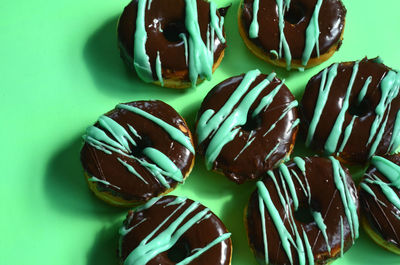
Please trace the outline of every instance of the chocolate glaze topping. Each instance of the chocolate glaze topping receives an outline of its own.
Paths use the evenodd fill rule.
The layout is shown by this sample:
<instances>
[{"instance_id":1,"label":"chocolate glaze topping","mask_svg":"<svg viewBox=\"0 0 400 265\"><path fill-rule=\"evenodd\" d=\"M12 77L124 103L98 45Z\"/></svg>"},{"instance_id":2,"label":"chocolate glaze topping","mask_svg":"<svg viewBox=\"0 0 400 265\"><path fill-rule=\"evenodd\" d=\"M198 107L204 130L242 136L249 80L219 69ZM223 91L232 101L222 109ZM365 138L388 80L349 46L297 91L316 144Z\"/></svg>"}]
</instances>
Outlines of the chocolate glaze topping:
<instances>
[{"instance_id":1,"label":"chocolate glaze topping","mask_svg":"<svg viewBox=\"0 0 400 265\"><path fill-rule=\"evenodd\" d=\"M385 194L382 189L382 185L393 191L393 196L399 198L400 198L400 189L394 186L384 174L373 165L371 165L367 170L361 183L360 194L360 201L363 214L366 218L374 231L382 237L386 241L392 244L396 247L400 249L400 209L393 204ZM382 157L385 159L395 164L399 167L398 170L400 170L400 155L389 155ZM400 180L400 175L396 175L399 182ZM371 188L372 194L366 190ZM395 177L394 173L391 177ZM383 184L379 184L380 180Z\"/></svg>"},{"instance_id":2,"label":"chocolate glaze topping","mask_svg":"<svg viewBox=\"0 0 400 265\"><path fill-rule=\"evenodd\" d=\"M375 154L380 155L394 152L398 146L398 141L393 141L399 136L394 127L400 126L400 119L397 119L400 107L400 96L399 91L400 75L382 63L377 59L364 59L358 62L349 62L332 65L311 78L306 87L301 104L302 125L309 138L309 144L329 154L337 155L346 161L362 163L366 161ZM328 136L333 136L335 123L342 126L337 128L337 142L329 147ZM309 129L312 123L316 124L314 133ZM318 106L322 111L320 117L316 116ZM329 86L329 74L333 77L331 86ZM338 117L343 110L343 123ZM327 92L327 98L324 105L323 94ZM362 92L363 88L367 88L364 97ZM326 80L322 85L320 80ZM378 106L382 107L380 112Z\"/></svg>"},{"instance_id":3,"label":"chocolate glaze topping","mask_svg":"<svg viewBox=\"0 0 400 265\"><path fill-rule=\"evenodd\" d=\"M235 126L232 130L238 129L239 131L232 140L227 143L222 149L212 165L212 169L220 171L231 180L237 183L242 183L248 180L259 178L268 170L273 168L277 164L286 157L293 146L297 130L296 122L297 120L297 102L287 87L277 78L273 76L271 83L264 88L251 105L246 119L246 123L241 126ZM206 110L214 110L217 114L243 81L245 75L243 74L226 80L214 87L205 98L198 113L198 118L196 132L199 136L199 120ZM269 106L265 107L253 118L252 114L259 105L262 99L271 93L278 85L281 85L277 93L273 98ZM263 74L259 74L254 80L247 91L234 106L229 114L236 110L243 100L250 92L255 87L268 77ZM216 136L216 129L204 141L200 142L197 136L198 146L197 150L199 154L207 156L207 150L212 139Z\"/></svg>"},{"instance_id":4,"label":"chocolate glaze topping","mask_svg":"<svg viewBox=\"0 0 400 265\"><path fill-rule=\"evenodd\" d=\"M143 166L135 159L114 151L109 154L93 146L86 141L81 151L81 161L85 171L90 177L94 177L101 181L96 181L98 190L109 192L116 196L127 200L146 201L151 198L161 194L168 190L147 168ZM125 109L117 108L104 115L115 121L126 130L131 138L137 143L136 147L129 143L131 153L127 154L133 156L143 161L158 165L156 161L152 161L141 152L147 147L151 147L158 150L168 157L176 166L181 172L184 178L188 173L192 166L194 159L194 154L188 150L185 146L175 140L161 127L149 119ZM155 116L178 129L187 137L191 137L190 132L183 118L171 107L165 103L160 101L138 101L127 103L126 105L135 107ZM129 170L120 160L121 160L133 167L136 172L143 178L143 180ZM168 184L172 188L176 186L178 182L169 177L165 177ZM95 127L100 128L112 139L117 140L109 131L103 128L96 122ZM133 133L129 126L133 127L137 132Z\"/></svg>"},{"instance_id":5,"label":"chocolate glaze topping","mask_svg":"<svg viewBox=\"0 0 400 265\"><path fill-rule=\"evenodd\" d=\"M185 0L152 0L149 11L146 6L145 21L145 26L147 34L146 51L150 62L154 80L157 80L156 71L156 63L157 52L159 51L162 69L170 74L184 70L185 72L184 80L189 82L188 69L188 64L186 63L185 46L183 39L179 37L179 33L184 33L188 39L188 33L185 27ZM126 6L119 20L117 32L118 32L118 41L121 52L121 56L128 67L132 69L133 65L134 39L136 28L135 22L137 18L138 0L134 0ZM197 1L198 18L201 35L204 43L207 43L207 31L210 21L210 3L202 0ZM219 57L226 45L215 34L214 43L214 63ZM226 9L222 9L223 16L226 12ZM220 17L218 10L216 14Z\"/></svg>"},{"instance_id":6,"label":"chocolate glaze topping","mask_svg":"<svg viewBox=\"0 0 400 265\"><path fill-rule=\"evenodd\" d=\"M249 242L258 260L263 264L311 264L309 260L314 260L316 264L324 264L341 255L350 248L358 234L358 200L356 188L346 168L341 169L339 162L331 157L330 159L317 157L303 158L296 157L291 161L268 173L268 177L257 183L258 189L251 196L246 215ZM263 190L267 190L269 198L265 202ZM281 237L278 228L282 231L287 231L286 235ZM353 211L353 215L347 215L346 210ZM337 188L341 183L345 188L341 190ZM267 257L263 250L267 244ZM276 224L281 221L282 227ZM274 206L276 210L275 214L272 210ZM340 174L335 177L335 171ZM348 197L341 197L347 193ZM333 166L334 161L338 167ZM281 239L287 237L288 241ZM290 252L291 258L286 254ZM349 207L352 202L353 208ZM346 207L344 201L348 202ZM263 228L264 222L265 232Z\"/></svg>"},{"instance_id":7,"label":"chocolate glaze topping","mask_svg":"<svg viewBox=\"0 0 400 265\"><path fill-rule=\"evenodd\" d=\"M200 251L202 251L214 241L216 240L221 242L215 244L190 262L190 264L197 265L229 265L231 260L231 238L222 239L230 236L221 220L209 210L202 205L189 199L172 196L166 196L159 199L154 199L141 208L129 212L121 230L120 253L121 264L131 265L132 264L143 264L137 261L143 252L136 249L142 244L141 248L147 249L143 245L159 242L158 246L153 245L144 252L146 255L150 255L147 265L160 265L179 264L186 258ZM207 212L200 220L192 225L183 233L175 243L169 244L173 241L174 235L172 238L162 237L161 233L176 235L178 230L183 228L193 218L201 213ZM176 228L166 232L171 228L173 223L183 216L184 212L195 205L194 210L190 212ZM130 263L128 257L133 251L137 251L130 256L137 256L132 258L137 263ZM155 250L156 254L153 255L149 250ZM162 224L159 230L156 228ZM163 241L159 239L168 239ZM164 250L159 250L164 247Z\"/></svg>"},{"instance_id":8,"label":"chocolate glaze topping","mask_svg":"<svg viewBox=\"0 0 400 265\"><path fill-rule=\"evenodd\" d=\"M290 49L292 59L301 59L305 46L306 30L309 24L315 8L317 0L291 0L289 9L284 12L284 34ZM319 38L319 48L320 54L326 53L331 47L340 41L340 37L344 28L346 10L340 0L323 0L320 10L318 21L320 33ZM250 39L267 53L272 50L279 51L280 40L279 27L278 9L276 0L259 0L259 9L257 15L259 25L260 23L258 37ZM247 33L253 20L253 4L254 0L244 0L242 7L241 19ZM311 58L318 57L315 48L311 54ZM282 51L284 56L284 49Z\"/></svg>"}]
</instances>

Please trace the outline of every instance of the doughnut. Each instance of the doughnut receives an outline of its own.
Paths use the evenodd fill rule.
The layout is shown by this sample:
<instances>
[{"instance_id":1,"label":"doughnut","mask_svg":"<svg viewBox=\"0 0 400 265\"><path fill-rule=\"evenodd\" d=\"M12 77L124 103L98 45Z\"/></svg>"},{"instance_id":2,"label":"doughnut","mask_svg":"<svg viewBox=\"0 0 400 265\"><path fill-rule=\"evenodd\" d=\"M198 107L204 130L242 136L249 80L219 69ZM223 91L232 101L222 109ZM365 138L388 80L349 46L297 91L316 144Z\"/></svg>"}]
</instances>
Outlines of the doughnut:
<instances>
[{"instance_id":1,"label":"doughnut","mask_svg":"<svg viewBox=\"0 0 400 265\"><path fill-rule=\"evenodd\" d=\"M240 184L248 180L259 178L268 170L274 167L290 155L293 148L299 121L297 113L297 107L298 103L287 87L284 82L275 77L275 73L268 75L261 74L259 70L252 70L244 74L229 78L216 86L208 93L200 107L196 127L197 150L200 155L204 156L207 169L221 172L231 180Z\"/></svg>"},{"instance_id":2,"label":"doughnut","mask_svg":"<svg viewBox=\"0 0 400 265\"><path fill-rule=\"evenodd\" d=\"M118 105L114 109L101 116L93 126L88 127L84 136L84 144L81 150L81 162L84 169L84 173L90 189L101 199L113 205L120 206L132 206L140 204L152 198L172 191L178 183L182 183L191 171L194 163L194 148L191 134L184 120L172 107L161 101L135 101Z\"/></svg>"},{"instance_id":3,"label":"doughnut","mask_svg":"<svg viewBox=\"0 0 400 265\"><path fill-rule=\"evenodd\" d=\"M346 9L340 0L256 0L243 0L239 8L238 21L240 34L249 50L262 60L280 67L286 67L288 71L292 68L302 70L315 66L329 59L333 54L341 46L345 22Z\"/></svg>"},{"instance_id":4,"label":"doughnut","mask_svg":"<svg viewBox=\"0 0 400 265\"><path fill-rule=\"evenodd\" d=\"M121 57L128 67L137 73L138 77L144 81L171 88L184 88L194 86L206 78L210 80L213 72L219 65L223 57L226 44L223 24L227 8L217 9L215 3L202 0L134 0L126 6L119 20L117 31L119 48Z\"/></svg>"},{"instance_id":5,"label":"doughnut","mask_svg":"<svg viewBox=\"0 0 400 265\"><path fill-rule=\"evenodd\" d=\"M334 155L342 161L350 163L364 163L374 155L382 155L395 152L400 146L400 97L399 93L400 79L400 74L384 65L379 57L374 59L365 58L361 61L338 63L333 64L310 79L305 89L300 108L306 139L306 146L311 146L329 155Z\"/></svg>"},{"instance_id":6,"label":"doughnut","mask_svg":"<svg viewBox=\"0 0 400 265\"><path fill-rule=\"evenodd\" d=\"M400 155L388 155L384 156L376 156L372 157L370 166L364 176L360 184L360 202L362 214L361 224L366 232L375 242L388 250L400 255Z\"/></svg>"},{"instance_id":7,"label":"doughnut","mask_svg":"<svg viewBox=\"0 0 400 265\"><path fill-rule=\"evenodd\" d=\"M183 265L187 264L196 265L227 265L231 264L232 246L230 235L221 220L208 209L199 203L183 197L167 196L159 198L153 198L144 205L139 207L133 211L129 212L120 230L120 243L119 250L120 264L127 265L148 265L171 264Z\"/></svg>"},{"instance_id":8,"label":"doughnut","mask_svg":"<svg viewBox=\"0 0 400 265\"><path fill-rule=\"evenodd\" d=\"M252 194L245 213L245 222L249 243L257 259L263 264L272 264L276 265L287 264L295 265L300 264L326 264L341 256L352 246L359 235L359 206L356 188L347 169L341 166L340 162L332 156L328 158L316 157L294 158L286 164L282 164L272 171L268 171L265 178L257 183L257 188Z\"/></svg>"}]
</instances>

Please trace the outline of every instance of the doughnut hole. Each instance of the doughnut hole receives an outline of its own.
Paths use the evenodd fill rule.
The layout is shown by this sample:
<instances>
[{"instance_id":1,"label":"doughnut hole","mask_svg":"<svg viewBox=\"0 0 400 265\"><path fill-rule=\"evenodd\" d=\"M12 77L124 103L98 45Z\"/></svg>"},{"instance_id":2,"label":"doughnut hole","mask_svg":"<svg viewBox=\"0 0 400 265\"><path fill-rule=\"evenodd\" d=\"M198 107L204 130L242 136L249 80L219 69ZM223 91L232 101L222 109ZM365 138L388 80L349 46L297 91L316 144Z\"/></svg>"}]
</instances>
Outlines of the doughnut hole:
<instances>
[{"instance_id":1,"label":"doughnut hole","mask_svg":"<svg viewBox=\"0 0 400 265\"><path fill-rule=\"evenodd\" d=\"M185 239L181 238L183 239L178 240L178 242L171 248L167 251L167 255L170 260L175 263L179 263L180 262L189 256L191 252L189 243Z\"/></svg>"},{"instance_id":2,"label":"doughnut hole","mask_svg":"<svg viewBox=\"0 0 400 265\"><path fill-rule=\"evenodd\" d=\"M311 201L311 202L309 205L308 203L300 204L298 209L295 211L294 212L294 219L304 224L306 224L310 223L314 221L314 216L313 218L312 212L319 212L321 211L319 206L315 201Z\"/></svg>"},{"instance_id":3,"label":"doughnut hole","mask_svg":"<svg viewBox=\"0 0 400 265\"><path fill-rule=\"evenodd\" d=\"M245 131L250 132L254 130L259 129L261 126L261 120L260 115L258 115L254 117L253 118L250 112L249 112L246 123L240 128Z\"/></svg>"},{"instance_id":4,"label":"doughnut hole","mask_svg":"<svg viewBox=\"0 0 400 265\"><path fill-rule=\"evenodd\" d=\"M357 99L353 101L350 105L348 109L348 113L353 116L363 117L374 111L371 104L370 100L367 99L369 98L364 98L359 104Z\"/></svg>"},{"instance_id":5,"label":"doughnut hole","mask_svg":"<svg viewBox=\"0 0 400 265\"><path fill-rule=\"evenodd\" d=\"M305 17L305 9L303 5L301 3L297 2L294 2L290 4L289 10L286 11L284 15L284 20L291 24L295 25L301 22Z\"/></svg>"},{"instance_id":6,"label":"doughnut hole","mask_svg":"<svg viewBox=\"0 0 400 265\"><path fill-rule=\"evenodd\" d=\"M179 36L182 33L186 35L188 33L187 32L184 21L171 21L173 22L169 22L163 29L163 33L165 37L169 42L178 43L184 40Z\"/></svg>"},{"instance_id":7,"label":"doughnut hole","mask_svg":"<svg viewBox=\"0 0 400 265\"><path fill-rule=\"evenodd\" d=\"M147 147L151 147L153 145L151 140L146 136L141 136L141 139L135 140L136 144L137 145L134 145L130 146L131 150L131 155L135 156L137 158L144 158L143 150Z\"/></svg>"}]
</instances>

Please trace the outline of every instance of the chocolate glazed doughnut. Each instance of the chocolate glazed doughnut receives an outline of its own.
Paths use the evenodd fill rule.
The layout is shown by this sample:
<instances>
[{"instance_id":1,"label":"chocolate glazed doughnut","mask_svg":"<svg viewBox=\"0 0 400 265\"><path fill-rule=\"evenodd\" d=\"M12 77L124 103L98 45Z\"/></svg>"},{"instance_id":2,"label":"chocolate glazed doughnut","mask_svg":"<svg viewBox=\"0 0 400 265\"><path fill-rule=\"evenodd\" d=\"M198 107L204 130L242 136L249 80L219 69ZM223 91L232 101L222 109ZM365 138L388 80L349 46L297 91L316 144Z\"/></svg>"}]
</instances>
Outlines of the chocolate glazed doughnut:
<instances>
[{"instance_id":1,"label":"chocolate glazed doughnut","mask_svg":"<svg viewBox=\"0 0 400 265\"><path fill-rule=\"evenodd\" d=\"M331 57L340 46L343 38L346 10L340 0L244 0L239 9L239 31L249 49L259 57L264 60L271 63L288 69L293 68L308 68L319 64Z\"/></svg>"},{"instance_id":2,"label":"chocolate glazed doughnut","mask_svg":"<svg viewBox=\"0 0 400 265\"><path fill-rule=\"evenodd\" d=\"M362 225L367 233L376 243L393 252L400 255L400 155L391 155L382 157L374 156L371 160L371 164L363 178L360 184L360 200L363 216L362 221Z\"/></svg>"},{"instance_id":3,"label":"chocolate glazed doughnut","mask_svg":"<svg viewBox=\"0 0 400 265\"><path fill-rule=\"evenodd\" d=\"M83 137L85 143L81 151L81 160L89 186L98 197L113 205L124 206L130 206L145 202L151 198L171 191L178 183L183 182L192 169L194 162L194 149L192 143L191 134L183 118L170 106L160 101L137 101L124 104L118 104L115 109L101 116L95 124L89 127Z\"/></svg>"},{"instance_id":4,"label":"chocolate glazed doughnut","mask_svg":"<svg viewBox=\"0 0 400 265\"><path fill-rule=\"evenodd\" d=\"M400 79L400 74L384 65L378 58L370 60L366 59L360 61L341 63L336 63L325 69L311 79L307 84L301 104L302 123L306 132L306 146L311 145L318 149L322 150L327 154L335 155L345 162L351 162L364 163L375 154L380 155L395 152L400 146L400 97L399 93Z\"/></svg>"},{"instance_id":5,"label":"chocolate glazed doughnut","mask_svg":"<svg viewBox=\"0 0 400 265\"><path fill-rule=\"evenodd\" d=\"M337 258L350 248L359 234L358 214L359 210L357 192L348 170L340 165L339 161L332 157L326 158L312 157L303 159L296 156L293 160L272 171L268 171L267 177L257 183L258 188L251 196L245 216L249 242L261 264L279 265L284 264L325 264Z\"/></svg>"},{"instance_id":6,"label":"chocolate glazed doughnut","mask_svg":"<svg viewBox=\"0 0 400 265\"><path fill-rule=\"evenodd\" d=\"M297 102L282 80L277 79L274 73L267 76L262 74L257 70L252 70L245 74L227 79L212 89L205 98L198 113L198 120L196 126L198 153L205 156L206 165L208 169L220 171L231 180L239 184L251 179L259 178L268 170L279 164L282 160L289 156L293 147L298 127L299 120L297 116Z\"/></svg>"},{"instance_id":7,"label":"chocolate glazed doughnut","mask_svg":"<svg viewBox=\"0 0 400 265\"><path fill-rule=\"evenodd\" d=\"M120 264L127 265L170 265L174 264L181 265L189 264L194 265L229 265L231 261L232 247L230 236L221 220L209 210L199 203L186 198L171 196L166 196L161 198L155 198L151 200L143 206L129 212L123 226L120 230L120 245L119 250Z\"/></svg>"},{"instance_id":8,"label":"chocolate glazed doughnut","mask_svg":"<svg viewBox=\"0 0 400 265\"><path fill-rule=\"evenodd\" d=\"M124 10L119 20L118 27L118 41L122 58L128 67L135 69L139 77L146 82L151 82L168 87L179 88L194 86L204 78L210 79L212 73L218 66L224 54L225 42L223 23L226 8L216 10L216 4L200 0L133 0Z\"/></svg>"}]
</instances>

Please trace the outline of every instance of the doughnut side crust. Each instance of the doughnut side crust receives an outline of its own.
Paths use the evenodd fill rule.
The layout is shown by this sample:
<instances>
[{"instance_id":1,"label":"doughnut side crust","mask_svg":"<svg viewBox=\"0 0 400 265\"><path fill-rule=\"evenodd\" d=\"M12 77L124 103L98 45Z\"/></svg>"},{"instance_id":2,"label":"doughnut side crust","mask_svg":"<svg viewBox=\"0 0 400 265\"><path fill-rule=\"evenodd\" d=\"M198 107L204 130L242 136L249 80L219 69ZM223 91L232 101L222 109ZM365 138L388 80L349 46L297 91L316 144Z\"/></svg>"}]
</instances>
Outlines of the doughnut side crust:
<instances>
[{"instance_id":1,"label":"doughnut side crust","mask_svg":"<svg viewBox=\"0 0 400 265\"><path fill-rule=\"evenodd\" d=\"M395 152L400 146L400 96L399 92L400 82L400 74L384 65L379 58L371 59L365 58L359 61L333 64L310 79L306 87L300 106L300 110L304 132L306 136L306 144L329 155L333 155L345 162L354 163L365 163L374 155L382 155Z\"/></svg>"},{"instance_id":2,"label":"doughnut side crust","mask_svg":"<svg viewBox=\"0 0 400 265\"><path fill-rule=\"evenodd\" d=\"M182 264L205 265L213 264L218 265L229 265L231 261L232 249L231 235L217 216L208 209L199 203L183 197L167 196L153 199L144 205L134 210L129 212L120 231L120 244L119 253L121 264L130 265Z\"/></svg>"},{"instance_id":3,"label":"doughnut side crust","mask_svg":"<svg viewBox=\"0 0 400 265\"><path fill-rule=\"evenodd\" d=\"M274 167L289 155L293 147L298 127L297 102L291 93L282 81L276 78L274 73L267 76L262 74L256 69L245 74L227 79L212 89L205 98L200 108L196 125L197 152L203 155L208 169L220 172L236 183L242 183L246 181L259 178L268 170Z\"/></svg>"},{"instance_id":4,"label":"doughnut side crust","mask_svg":"<svg viewBox=\"0 0 400 265\"><path fill-rule=\"evenodd\" d=\"M96 123L88 128L85 135L83 136L85 143L81 151L81 160L89 186L99 198L118 206L131 206L145 202L151 198L168 192L174 189L178 183L183 182L190 172L194 163L194 151L191 134L183 118L170 106L160 101L136 101L117 105L115 109L101 116Z\"/></svg>"},{"instance_id":5,"label":"doughnut side crust","mask_svg":"<svg viewBox=\"0 0 400 265\"><path fill-rule=\"evenodd\" d=\"M357 191L347 169L342 167L338 161L332 157L328 158L310 157L302 158L296 156L293 160L268 173L262 181L257 182L257 190L252 194L245 214L249 243L261 264L326 264L343 255L352 245L358 236L359 227L358 216L359 212Z\"/></svg>"},{"instance_id":6,"label":"doughnut side crust","mask_svg":"<svg viewBox=\"0 0 400 265\"><path fill-rule=\"evenodd\" d=\"M368 235L378 244L387 249L397 254L400 254L400 165L400 155L388 155L383 157L375 156L371 159L371 164L363 178L360 184L360 200L362 208L363 218L363 226Z\"/></svg>"}]
</instances>

